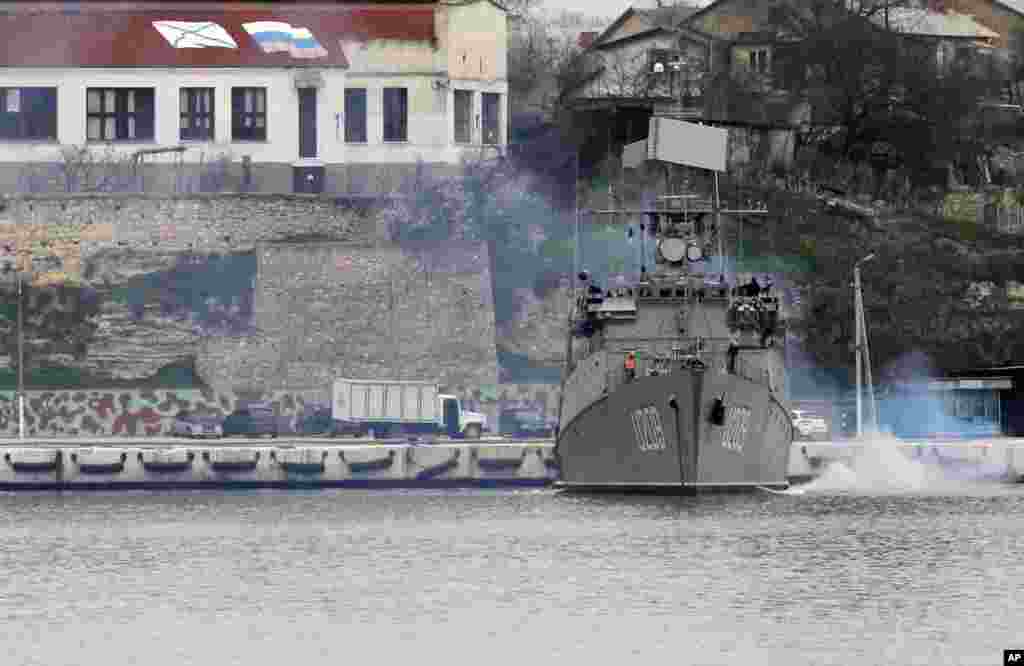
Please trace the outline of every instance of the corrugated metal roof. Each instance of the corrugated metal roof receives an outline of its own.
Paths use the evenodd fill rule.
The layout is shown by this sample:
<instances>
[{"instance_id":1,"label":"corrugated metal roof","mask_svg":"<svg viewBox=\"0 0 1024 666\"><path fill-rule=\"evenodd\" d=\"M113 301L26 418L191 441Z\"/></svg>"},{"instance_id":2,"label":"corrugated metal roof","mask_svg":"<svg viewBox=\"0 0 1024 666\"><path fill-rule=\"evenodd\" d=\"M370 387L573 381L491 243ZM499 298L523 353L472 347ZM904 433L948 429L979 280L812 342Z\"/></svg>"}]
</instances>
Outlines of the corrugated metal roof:
<instances>
[{"instance_id":1,"label":"corrugated metal roof","mask_svg":"<svg viewBox=\"0 0 1024 666\"><path fill-rule=\"evenodd\" d=\"M700 8L686 5L676 5L676 6L653 8L655 9L637 9L634 11L653 27L660 27L670 29L674 29L687 18L696 12Z\"/></svg>"},{"instance_id":2,"label":"corrugated metal roof","mask_svg":"<svg viewBox=\"0 0 1024 666\"><path fill-rule=\"evenodd\" d=\"M1004 6L1021 15L1024 15L1024 0L996 0L996 4Z\"/></svg>"},{"instance_id":3,"label":"corrugated metal roof","mask_svg":"<svg viewBox=\"0 0 1024 666\"><path fill-rule=\"evenodd\" d=\"M338 41L368 41L384 39L432 42L436 37L434 25L434 7L430 5L406 5L318 7L251 5L232 3L193 9L157 9L150 6L129 11L95 11L86 6L76 13L21 10L0 14L0 66L103 67L270 67L306 65L346 68L349 64ZM289 23L293 28L307 28L327 53L325 57L298 57L286 51L266 52L242 25L262 21ZM231 38L238 47L175 48L154 26L155 21L168 21L215 24Z\"/></svg>"},{"instance_id":4,"label":"corrugated metal roof","mask_svg":"<svg viewBox=\"0 0 1024 666\"><path fill-rule=\"evenodd\" d=\"M975 39L998 38L999 34L974 20L973 16L951 12L942 13L916 8L891 8L889 12L889 24L892 29L901 32L924 36L958 38L971 38ZM884 22L884 15L876 14L873 19L880 23Z\"/></svg>"}]
</instances>

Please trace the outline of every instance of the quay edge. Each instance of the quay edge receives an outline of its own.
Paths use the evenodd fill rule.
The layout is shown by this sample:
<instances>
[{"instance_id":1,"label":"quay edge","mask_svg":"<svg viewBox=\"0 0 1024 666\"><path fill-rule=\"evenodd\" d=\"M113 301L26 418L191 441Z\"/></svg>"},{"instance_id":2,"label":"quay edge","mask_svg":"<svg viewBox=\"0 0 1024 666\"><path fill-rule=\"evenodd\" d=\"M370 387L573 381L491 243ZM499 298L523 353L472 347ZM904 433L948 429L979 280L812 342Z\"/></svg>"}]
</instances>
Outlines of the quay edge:
<instances>
[{"instance_id":1,"label":"quay edge","mask_svg":"<svg viewBox=\"0 0 1024 666\"><path fill-rule=\"evenodd\" d=\"M268 445L266 440L233 441L228 445L216 442L161 443L144 439L121 443L82 441L0 443L0 490L98 490L229 488L318 488L341 487L374 488L545 487L559 477L552 442L494 441L426 444L388 443L337 444L331 441L278 441Z\"/></svg>"},{"instance_id":2,"label":"quay edge","mask_svg":"<svg viewBox=\"0 0 1024 666\"><path fill-rule=\"evenodd\" d=\"M94 490L234 488L439 488L558 487L559 470L552 440L481 440L470 443L449 441L419 445L395 441L344 443L328 439L300 438L229 440L183 440L171 438L118 438L0 439L0 490ZM895 445L909 458L937 464L982 465L1003 470L1004 479L1013 482L1024 482L1024 438L993 438L976 440L899 442ZM787 476L792 485L815 479L830 462L853 462L863 445L855 441L794 441Z\"/></svg>"}]
</instances>

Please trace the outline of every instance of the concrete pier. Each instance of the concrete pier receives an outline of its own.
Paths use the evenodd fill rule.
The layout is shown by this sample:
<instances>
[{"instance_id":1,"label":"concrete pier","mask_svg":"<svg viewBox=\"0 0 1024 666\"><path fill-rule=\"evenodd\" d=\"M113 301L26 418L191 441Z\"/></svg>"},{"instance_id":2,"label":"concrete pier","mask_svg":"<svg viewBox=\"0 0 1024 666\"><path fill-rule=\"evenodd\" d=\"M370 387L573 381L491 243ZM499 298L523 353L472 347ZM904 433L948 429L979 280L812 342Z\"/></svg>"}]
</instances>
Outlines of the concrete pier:
<instances>
[{"instance_id":1,"label":"concrete pier","mask_svg":"<svg viewBox=\"0 0 1024 666\"><path fill-rule=\"evenodd\" d=\"M444 440L415 444L396 440L354 442L320 438L187 440L176 438L109 438L30 439L0 439L0 490L55 489L143 489L223 487L260 488L318 487L417 488L548 486L559 478L553 440L510 440L492 437L471 442ZM1024 481L1024 438L995 438L957 441L902 441L891 443L909 458L929 463L977 470L987 478L998 478L1014 483ZM807 442L792 444L788 476L792 483L808 482L822 473L832 461L852 464L864 446L857 441Z\"/></svg>"},{"instance_id":2,"label":"concrete pier","mask_svg":"<svg viewBox=\"0 0 1024 666\"><path fill-rule=\"evenodd\" d=\"M101 440L0 440L0 489L115 489L233 487L254 488L323 487L467 487L546 486L558 478L558 469L551 440L504 442L443 442L427 444L384 442L341 444L325 439L236 440L199 441L112 438Z\"/></svg>"}]
</instances>

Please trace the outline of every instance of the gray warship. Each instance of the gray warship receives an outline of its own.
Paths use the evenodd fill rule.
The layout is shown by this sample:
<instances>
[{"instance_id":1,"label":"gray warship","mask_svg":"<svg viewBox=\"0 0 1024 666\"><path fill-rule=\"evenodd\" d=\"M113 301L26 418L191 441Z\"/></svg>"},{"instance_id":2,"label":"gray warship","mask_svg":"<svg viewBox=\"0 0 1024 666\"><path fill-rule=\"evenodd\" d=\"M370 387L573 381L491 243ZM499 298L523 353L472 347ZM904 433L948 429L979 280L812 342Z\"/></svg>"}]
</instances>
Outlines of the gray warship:
<instances>
[{"instance_id":1,"label":"gray warship","mask_svg":"<svg viewBox=\"0 0 1024 666\"><path fill-rule=\"evenodd\" d=\"M784 404L786 373L781 338L784 326L779 297L772 285L759 284L755 275L725 276L722 225L723 210L717 199L717 181L714 201L702 201L695 195L658 197L652 207L630 211L602 211L638 230L640 241L655 250L654 266L641 265L638 278L601 285L585 271L579 272L573 291L555 452L561 469L560 488L579 491L666 492L685 494L707 491L786 488L793 427L789 411ZM714 250L716 245L719 272L715 272Z\"/></svg>"}]
</instances>

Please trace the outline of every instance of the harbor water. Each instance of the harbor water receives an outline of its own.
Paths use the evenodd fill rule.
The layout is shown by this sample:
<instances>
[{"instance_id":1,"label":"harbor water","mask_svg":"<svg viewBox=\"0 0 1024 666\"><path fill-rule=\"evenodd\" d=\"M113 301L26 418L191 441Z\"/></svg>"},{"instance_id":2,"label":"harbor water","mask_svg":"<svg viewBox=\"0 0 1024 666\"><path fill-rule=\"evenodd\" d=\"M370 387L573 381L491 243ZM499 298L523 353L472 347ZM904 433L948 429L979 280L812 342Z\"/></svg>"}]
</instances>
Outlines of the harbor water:
<instances>
[{"instance_id":1,"label":"harbor water","mask_svg":"<svg viewBox=\"0 0 1024 666\"><path fill-rule=\"evenodd\" d=\"M833 470L797 492L695 497L585 496L549 490L404 490L17 492L0 494L0 637L10 666L104 664L179 665L388 663L503 664L551 663L782 664L1000 664L1003 649L1020 645L1024 600L1017 591L1024 576L1024 485L941 479L903 468L913 484L879 483L882 466Z\"/></svg>"}]
</instances>

